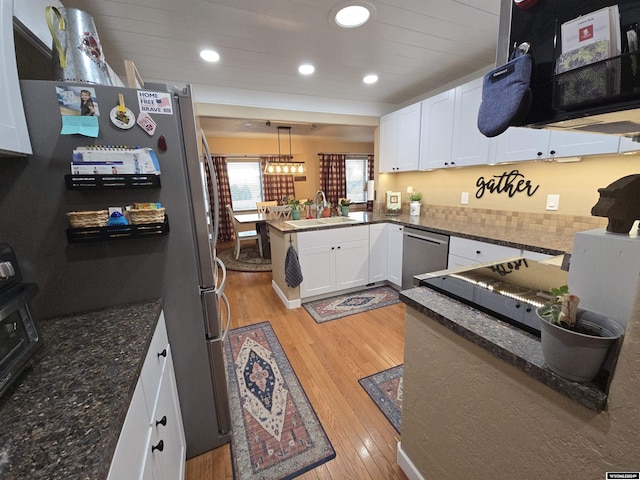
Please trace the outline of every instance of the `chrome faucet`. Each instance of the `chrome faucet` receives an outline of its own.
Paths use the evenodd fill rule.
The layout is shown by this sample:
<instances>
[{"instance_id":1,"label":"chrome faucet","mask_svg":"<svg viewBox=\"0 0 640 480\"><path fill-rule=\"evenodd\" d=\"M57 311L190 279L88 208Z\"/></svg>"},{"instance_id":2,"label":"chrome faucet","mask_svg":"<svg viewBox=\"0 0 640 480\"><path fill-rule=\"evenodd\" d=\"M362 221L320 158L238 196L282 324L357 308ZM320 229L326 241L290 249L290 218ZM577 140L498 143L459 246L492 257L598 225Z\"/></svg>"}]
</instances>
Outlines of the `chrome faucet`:
<instances>
[{"instance_id":1,"label":"chrome faucet","mask_svg":"<svg viewBox=\"0 0 640 480\"><path fill-rule=\"evenodd\" d=\"M315 199L316 213L316 219L320 218L322 213L322 211L326 206L326 199L325 194L322 190L318 190L316 193ZM320 206L319 197L320 195L321 201L321 209Z\"/></svg>"}]
</instances>

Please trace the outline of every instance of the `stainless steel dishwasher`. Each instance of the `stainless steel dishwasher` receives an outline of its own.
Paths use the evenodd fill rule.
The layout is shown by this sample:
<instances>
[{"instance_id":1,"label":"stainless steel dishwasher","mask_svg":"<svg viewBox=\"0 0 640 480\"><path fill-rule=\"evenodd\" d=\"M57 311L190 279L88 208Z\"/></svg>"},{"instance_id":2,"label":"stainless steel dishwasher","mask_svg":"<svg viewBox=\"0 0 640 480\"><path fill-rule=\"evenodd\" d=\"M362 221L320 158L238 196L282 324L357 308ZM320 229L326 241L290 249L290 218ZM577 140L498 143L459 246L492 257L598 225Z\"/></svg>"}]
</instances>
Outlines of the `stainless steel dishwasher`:
<instances>
[{"instance_id":1,"label":"stainless steel dishwasher","mask_svg":"<svg viewBox=\"0 0 640 480\"><path fill-rule=\"evenodd\" d=\"M402 289L412 288L414 286L413 277L415 275L446 269L447 265L449 236L411 228L405 226L403 236L402 273Z\"/></svg>"}]
</instances>

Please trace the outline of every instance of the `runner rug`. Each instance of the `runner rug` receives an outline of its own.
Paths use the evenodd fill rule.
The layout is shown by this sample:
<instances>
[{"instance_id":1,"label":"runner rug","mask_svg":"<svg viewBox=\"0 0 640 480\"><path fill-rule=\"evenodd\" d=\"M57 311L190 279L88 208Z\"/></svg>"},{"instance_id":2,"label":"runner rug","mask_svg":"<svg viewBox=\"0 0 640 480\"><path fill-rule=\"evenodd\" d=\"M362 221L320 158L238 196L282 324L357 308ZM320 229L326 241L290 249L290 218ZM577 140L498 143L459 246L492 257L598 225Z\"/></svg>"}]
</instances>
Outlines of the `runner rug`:
<instances>
[{"instance_id":1,"label":"runner rug","mask_svg":"<svg viewBox=\"0 0 640 480\"><path fill-rule=\"evenodd\" d=\"M310 302L302 305L317 323L321 323L370 310L394 304L399 303L398 292L391 287L378 287Z\"/></svg>"},{"instance_id":2,"label":"runner rug","mask_svg":"<svg viewBox=\"0 0 640 480\"><path fill-rule=\"evenodd\" d=\"M264 322L229 331L225 347L225 360L228 381L233 434L231 448L234 476L235 480L260 479L291 479L335 457L335 452L280 344L269 322Z\"/></svg>"},{"instance_id":3,"label":"runner rug","mask_svg":"<svg viewBox=\"0 0 640 480\"><path fill-rule=\"evenodd\" d=\"M403 391L403 382L402 378L403 370L403 364L363 378L358 381L399 434L400 434Z\"/></svg>"}]
</instances>

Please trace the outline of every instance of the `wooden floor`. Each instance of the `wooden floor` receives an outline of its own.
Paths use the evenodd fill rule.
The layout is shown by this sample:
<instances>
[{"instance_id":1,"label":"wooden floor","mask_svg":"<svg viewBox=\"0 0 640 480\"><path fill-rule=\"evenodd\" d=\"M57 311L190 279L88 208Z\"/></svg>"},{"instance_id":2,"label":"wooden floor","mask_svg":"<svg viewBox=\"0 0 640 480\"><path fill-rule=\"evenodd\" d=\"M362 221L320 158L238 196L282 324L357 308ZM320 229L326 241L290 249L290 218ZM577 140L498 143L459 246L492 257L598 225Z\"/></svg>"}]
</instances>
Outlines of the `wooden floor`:
<instances>
[{"instance_id":1,"label":"wooden floor","mask_svg":"<svg viewBox=\"0 0 640 480\"><path fill-rule=\"evenodd\" d=\"M249 273L229 271L225 291L230 301L233 328L265 321L270 322L336 452L336 458L300 476L301 479L366 480L407 479L396 463L397 444L400 437L360 385L358 379L403 363L404 323L405 305L400 303L318 325L303 308L287 310L271 287L271 273ZM232 473L229 444L186 461L186 480L232 480Z\"/></svg>"}]
</instances>

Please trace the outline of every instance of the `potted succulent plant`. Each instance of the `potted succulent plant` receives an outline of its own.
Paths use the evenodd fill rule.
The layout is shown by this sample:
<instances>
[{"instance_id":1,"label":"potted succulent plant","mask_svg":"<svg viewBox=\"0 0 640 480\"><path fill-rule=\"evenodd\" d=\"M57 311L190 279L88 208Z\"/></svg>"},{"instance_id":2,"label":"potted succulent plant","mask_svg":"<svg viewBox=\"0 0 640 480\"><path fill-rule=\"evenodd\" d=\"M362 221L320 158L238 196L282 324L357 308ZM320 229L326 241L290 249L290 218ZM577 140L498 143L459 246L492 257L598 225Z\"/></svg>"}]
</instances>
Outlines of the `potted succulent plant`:
<instances>
[{"instance_id":1,"label":"potted succulent plant","mask_svg":"<svg viewBox=\"0 0 640 480\"><path fill-rule=\"evenodd\" d=\"M350 199L346 198L342 198L340 201L340 205L341 211L342 216L347 216L349 215L350 203Z\"/></svg>"},{"instance_id":2,"label":"potted succulent plant","mask_svg":"<svg viewBox=\"0 0 640 480\"><path fill-rule=\"evenodd\" d=\"M420 206L421 206L420 202L422 199L422 193L418 192L415 192L410 194L410 215L417 216L421 215L420 214Z\"/></svg>"},{"instance_id":3,"label":"potted succulent plant","mask_svg":"<svg viewBox=\"0 0 640 480\"><path fill-rule=\"evenodd\" d=\"M576 382L587 382L593 380L604 362L611 347L624 332L623 327L614 321L602 315L584 310L578 309L579 299L576 295L570 293L568 287L566 285L551 289L551 298L547 304L537 309L537 314L541 321L541 342L545 363L550 370L563 377Z\"/></svg>"}]
</instances>

